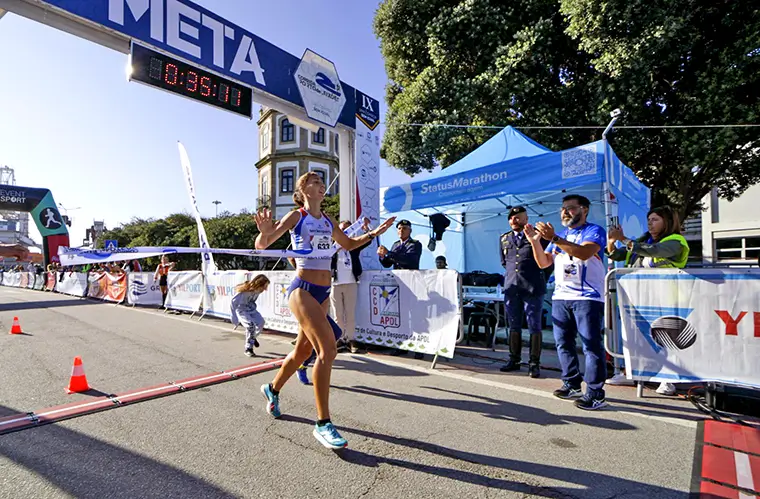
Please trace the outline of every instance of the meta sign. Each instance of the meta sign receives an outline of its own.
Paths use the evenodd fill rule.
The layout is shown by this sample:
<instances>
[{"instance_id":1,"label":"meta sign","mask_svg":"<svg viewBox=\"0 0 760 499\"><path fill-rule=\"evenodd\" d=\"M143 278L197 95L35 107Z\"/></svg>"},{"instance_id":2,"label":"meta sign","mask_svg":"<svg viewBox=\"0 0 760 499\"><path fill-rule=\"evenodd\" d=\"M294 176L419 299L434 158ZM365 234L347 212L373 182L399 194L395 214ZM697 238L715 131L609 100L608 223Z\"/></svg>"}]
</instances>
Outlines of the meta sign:
<instances>
[{"instance_id":1,"label":"meta sign","mask_svg":"<svg viewBox=\"0 0 760 499\"><path fill-rule=\"evenodd\" d=\"M57 11L67 17L73 16L116 32L131 40L133 53L136 42L143 46L136 49L142 61L134 76L138 81L239 114L247 113L249 94L235 82L308 110L303 98L304 86L295 76L302 61L298 58L235 24L188 0L45 0L38 3ZM356 90L344 82L334 81L326 71L315 80L319 89L332 104L323 106L322 122L333 126L336 122L355 129ZM200 72L200 67L226 79ZM333 116L325 116L325 112L336 115L337 121L333 122ZM340 108L336 109L336 91ZM191 67L181 67L183 60ZM312 87L311 96L317 93ZM178 61L165 56L175 56Z\"/></svg>"}]
</instances>

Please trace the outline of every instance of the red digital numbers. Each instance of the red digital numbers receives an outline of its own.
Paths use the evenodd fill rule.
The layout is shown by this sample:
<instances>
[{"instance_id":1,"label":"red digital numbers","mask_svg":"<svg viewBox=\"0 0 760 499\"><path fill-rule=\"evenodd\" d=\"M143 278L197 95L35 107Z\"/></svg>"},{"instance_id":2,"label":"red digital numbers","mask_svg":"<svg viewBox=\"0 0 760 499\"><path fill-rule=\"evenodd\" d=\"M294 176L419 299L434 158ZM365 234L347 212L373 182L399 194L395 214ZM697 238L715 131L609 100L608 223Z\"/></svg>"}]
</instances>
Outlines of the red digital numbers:
<instances>
[{"instance_id":1,"label":"red digital numbers","mask_svg":"<svg viewBox=\"0 0 760 499\"><path fill-rule=\"evenodd\" d=\"M224 103L228 103L230 90L229 86L223 83L220 83L219 86L218 99L219 101Z\"/></svg>"},{"instance_id":2,"label":"red digital numbers","mask_svg":"<svg viewBox=\"0 0 760 499\"><path fill-rule=\"evenodd\" d=\"M211 86L211 79L207 77L201 77L200 82L201 89L200 94L205 97L209 97L210 96L212 91Z\"/></svg>"},{"instance_id":3,"label":"red digital numbers","mask_svg":"<svg viewBox=\"0 0 760 499\"><path fill-rule=\"evenodd\" d=\"M239 107L241 104L241 99L242 95L240 90L236 88L232 88L232 100L231 104L236 107Z\"/></svg>"},{"instance_id":4,"label":"red digital numbers","mask_svg":"<svg viewBox=\"0 0 760 499\"><path fill-rule=\"evenodd\" d=\"M166 65L165 70L165 75L164 80L166 84L172 85L176 85L178 80L178 75L179 71L176 65L170 63Z\"/></svg>"},{"instance_id":5,"label":"red digital numbers","mask_svg":"<svg viewBox=\"0 0 760 499\"><path fill-rule=\"evenodd\" d=\"M190 71L188 74L186 85L186 89L191 92L197 91L198 85L198 74L194 72Z\"/></svg>"}]
</instances>

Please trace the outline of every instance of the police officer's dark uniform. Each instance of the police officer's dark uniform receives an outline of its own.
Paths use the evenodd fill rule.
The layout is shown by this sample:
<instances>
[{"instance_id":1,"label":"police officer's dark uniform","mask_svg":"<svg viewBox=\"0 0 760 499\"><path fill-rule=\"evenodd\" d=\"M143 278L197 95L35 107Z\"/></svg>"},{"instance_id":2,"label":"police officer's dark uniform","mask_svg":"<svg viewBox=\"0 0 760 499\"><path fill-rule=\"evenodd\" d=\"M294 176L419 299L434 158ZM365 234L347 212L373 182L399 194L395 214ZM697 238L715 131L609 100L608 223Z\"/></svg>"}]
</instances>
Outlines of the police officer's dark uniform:
<instances>
[{"instance_id":1,"label":"police officer's dark uniform","mask_svg":"<svg viewBox=\"0 0 760 499\"><path fill-rule=\"evenodd\" d=\"M533 377L540 377L540 358L542 342L542 321L544 296L546 292L546 273L536 264L531 245L523 231L511 231L500 235L500 249L501 263L505 270L505 310L508 322L509 338L509 361L499 370L506 372L520 369L522 342L522 321L525 313L530 334L529 375ZM524 207L518 206L511 209L508 215L508 219L517 214L527 212ZM548 246L548 241L541 241L544 247Z\"/></svg>"}]
</instances>

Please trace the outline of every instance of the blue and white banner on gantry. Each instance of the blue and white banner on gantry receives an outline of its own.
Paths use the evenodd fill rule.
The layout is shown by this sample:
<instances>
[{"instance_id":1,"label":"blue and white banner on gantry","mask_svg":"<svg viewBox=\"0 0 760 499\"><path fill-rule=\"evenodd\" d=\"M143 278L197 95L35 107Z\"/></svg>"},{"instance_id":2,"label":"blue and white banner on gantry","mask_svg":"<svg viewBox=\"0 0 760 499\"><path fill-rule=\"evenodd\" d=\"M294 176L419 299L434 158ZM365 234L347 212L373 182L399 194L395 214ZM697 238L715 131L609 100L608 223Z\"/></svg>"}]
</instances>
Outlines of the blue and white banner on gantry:
<instances>
[{"instance_id":1,"label":"blue and white banner on gantry","mask_svg":"<svg viewBox=\"0 0 760 499\"><path fill-rule=\"evenodd\" d=\"M623 344L627 374L630 379L678 382L719 382L760 387L760 272L753 270L720 269L661 270L652 269L620 274L617 278L617 294L622 322Z\"/></svg>"}]
</instances>

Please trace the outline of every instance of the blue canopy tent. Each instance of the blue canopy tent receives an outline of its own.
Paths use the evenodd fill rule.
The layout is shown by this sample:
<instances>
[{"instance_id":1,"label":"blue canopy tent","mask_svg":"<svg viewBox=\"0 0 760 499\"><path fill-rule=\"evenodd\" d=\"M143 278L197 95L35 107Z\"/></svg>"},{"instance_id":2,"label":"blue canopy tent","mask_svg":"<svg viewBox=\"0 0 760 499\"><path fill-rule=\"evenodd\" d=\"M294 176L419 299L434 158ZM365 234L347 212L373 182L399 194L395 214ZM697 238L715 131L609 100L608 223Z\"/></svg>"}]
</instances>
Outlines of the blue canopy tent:
<instances>
[{"instance_id":1,"label":"blue canopy tent","mask_svg":"<svg viewBox=\"0 0 760 499\"><path fill-rule=\"evenodd\" d=\"M507 127L460 161L424 180L386 188L382 194L382 211L426 225L425 217L436 212L444 213L455 221L444 234L442 243L432 255L425 249L422 263L438 254L445 254L450 267L464 273L477 270L502 273L498 248L498 235L509 230L506 214L511 206L524 205L527 209L531 222L548 221L559 227L559 211L562 197L570 193L582 194L590 199L592 204L589 220L606 227L613 217L618 217L627 235L636 236L646 231L646 215L650 200L650 192L618 158L606 140L599 141L558 152L552 152L511 127ZM391 243L395 236L388 234L383 238L384 244ZM434 267L423 263L422 268Z\"/></svg>"}]
</instances>

